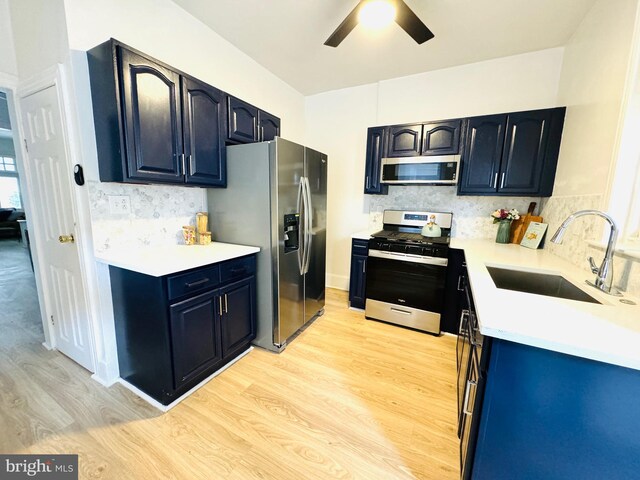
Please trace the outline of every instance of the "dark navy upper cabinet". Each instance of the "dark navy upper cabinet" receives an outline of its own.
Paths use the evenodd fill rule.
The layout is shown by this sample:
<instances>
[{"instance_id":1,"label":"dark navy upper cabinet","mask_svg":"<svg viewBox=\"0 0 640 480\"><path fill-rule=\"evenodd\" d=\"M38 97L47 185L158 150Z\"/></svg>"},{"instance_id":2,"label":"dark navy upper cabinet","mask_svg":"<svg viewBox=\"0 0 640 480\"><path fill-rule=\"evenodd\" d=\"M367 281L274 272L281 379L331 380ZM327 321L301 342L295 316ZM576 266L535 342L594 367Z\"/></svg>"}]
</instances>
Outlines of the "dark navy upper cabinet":
<instances>
[{"instance_id":1,"label":"dark navy upper cabinet","mask_svg":"<svg viewBox=\"0 0 640 480\"><path fill-rule=\"evenodd\" d=\"M225 116L224 93L204 83L189 77L182 77L182 88L184 112L184 149L186 158L185 167L185 183L221 187L226 187L226 160L224 120Z\"/></svg>"},{"instance_id":2,"label":"dark navy upper cabinet","mask_svg":"<svg viewBox=\"0 0 640 480\"><path fill-rule=\"evenodd\" d=\"M528 194L546 196L551 195L554 181L561 133L564 114L564 109L549 109L545 110L513 113L508 116L506 128L505 142L499 176L498 192L505 194Z\"/></svg>"},{"instance_id":3,"label":"dark navy upper cabinet","mask_svg":"<svg viewBox=\"0 0 640 480\"><path fill-rule=\"evenodd\" d=\"M259 141L258 126L258 108L244 101L229 95L228 98L228 127L227 132L229 141L240 143L250 143Z\"/></svg>"},{"instance_id":4,"label":"dark navy upper cabinet","mask_svg":"<svg viewBox=\"0 0 640 480\"><path fill-rule=\"evenodd\" d=\"M447 121L423 124L423 133L421 155L447 155L459 153L460 136L462 120Z\"/></svg>"},{"instance_id":5,"label":"dark navy upper cabinet","mask_svg":"<svg viewBox=\"0 0 640 480\"><path fill-rule=\"evenodd\" d=\"M462 173L459 185L459 193L474 194L495 193L497 189L498 176L504 141L507 114L502 114L471 118L468 123L466 141L462 158Z\"/></svg>"},{"instance_id":6,"label":"dark navy upper cabinet","mask_svg":"<svg viewBox=\"0 0 640 480\"><path fill-rule=\"evenodd\" d=\"M548 196L552 194L564 118L565 108L558 108L469 118L461 164L462 173L458 193L463 195Z\"/></svg>"},{"instance_id":7,"label":"dark navy upper cabinet","mask_svg":"<svg viewBox=\"0 0 640 480\"><path fill-rule=\"evenodd\" d=\"M100 181L134 183L167 183L193 186L226 187L226 163L224 151L226 109L223 102L224 93L112 39L87 51L100 177Z\"/></svg>"},{"instance_id":8,"label":"dark navy upper cabinet","mask_svg":"<svg viewBox=\"0 0 640 480\"><path fill-rule=\"evenodd\" d=\"M365 309L366 270L368 254L368 240L354 239L352 241L351 263L350 274L349 297L350 306L356 308Z\"/></svg>"},{"instance_id":9,"label":"dark navy upper cabinet","mask_svg":"<svg viewBox=\"0 0 640 480\"><path fill-rule=\"evenodd\" d=\"M386 127L373 127L368 129L367 138L367 145L365 167L365 178L364 193L369 194L388 194L388 185L381 184L381 164L385 143L386 131Z\"/></svg>"},{"instance_id":10,"label":"dark navy upper cabinet","mask_svg":"<svg viewBox=\"0 0 640 480\"><path fill-rule=\"evenodd\" d=\"M422 139L422 124L416 125L409 125L393 126L389 127L386 153L385 157L397 157L416 156L420 154Z\"/></svg>"},{"instance_id":11,"label":"dark navy upper cabinet","mask_svg":"<svg viewBox=\"0 0 640 480\"><path fill-rule=\"evenodd\" d=\"M182 134L180 96L180 75L169 69L142 56L118 46L118 53L121 67L122 83L122 98L124 122L124 134L127 153L128 178L135 180L151 180L161 182L174 182L182 180Z\"/></svg>"},{"instance_id":12,"label":"dark navy upper cabinet","mask_svg":"<svg viewBox=\"0 0 640 480\"><path fill-rule=\"evenodd\" d=\"M280 137L280 119L277 117L261 110L258 110L258 141L271 141L276 137Z\"/></svg>"}]
</instances>

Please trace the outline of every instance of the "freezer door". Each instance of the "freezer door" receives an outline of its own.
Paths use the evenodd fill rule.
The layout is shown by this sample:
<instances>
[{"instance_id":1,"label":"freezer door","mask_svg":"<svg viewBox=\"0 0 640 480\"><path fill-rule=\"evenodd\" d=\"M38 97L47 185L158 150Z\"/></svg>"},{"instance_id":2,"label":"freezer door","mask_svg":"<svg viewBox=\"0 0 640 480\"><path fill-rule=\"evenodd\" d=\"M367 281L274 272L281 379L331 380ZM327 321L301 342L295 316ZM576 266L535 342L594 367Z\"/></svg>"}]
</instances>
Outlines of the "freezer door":
<instances>
[{"instance_id":1,"label":"freezer door","mask_svg":"<svg viewBox=\"0 0 640 480\"><path fill-rule=\"evenodd\" d=\"M310 320L324 308L325 300L326 241L327 176L328 159L326 155L305 147L305 177L307 181L307 192L310 205L309 219L311 224L309 229L308 242L305 246L306 251L305 274L305 322Z\"/></svg>"},{"instance_id":2,"label":"freezer door","mask_svg":"<svg viewBox=\"0 0 640 480\"><path fill-rule=\"evenodd\" d=\"M272 192L276 194L272 200L275 204L277 213L277 230L278 234L277 253L277 270L274 274L278 287L276 292L278 309L274 326L274 343L280 346L304 324L304 278L301 273L304 244L301 240L297 249L285 248L285 244L289 247L291 242L285 242L285 235L289 236L291 232L291 215L300 214L302 207L301 197L302 193L301 182L304 172L304 147L300 145L278 138L271 144L270 155L272 178ZM305 232L300 230L301 239ZM300 225L304 224L301 218Z\"/></svg>"}]
</instances>

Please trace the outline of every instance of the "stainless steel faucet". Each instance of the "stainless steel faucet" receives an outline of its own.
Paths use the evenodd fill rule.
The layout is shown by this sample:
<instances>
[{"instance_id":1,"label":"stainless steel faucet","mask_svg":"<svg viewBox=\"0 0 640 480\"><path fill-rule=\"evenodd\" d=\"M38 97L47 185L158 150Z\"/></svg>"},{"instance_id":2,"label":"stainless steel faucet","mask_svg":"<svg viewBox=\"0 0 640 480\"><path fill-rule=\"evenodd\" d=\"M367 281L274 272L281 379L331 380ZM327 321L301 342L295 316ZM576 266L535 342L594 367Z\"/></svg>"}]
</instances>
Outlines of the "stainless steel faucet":
<instances>
[{"instance_id":1,"label":"stainless steel faucet","mask_svg":"<svg viewBox=\"0 0 640 480\"><path fill-rule=\"evenodd\" d=\"M586 281L587 283L608 294L617 295L616 290L612 291L613 273L613 259L614 249L617 238L618 229L614 221L609 215L597 210L582 210L574 213L566 218L552 237L551 242L558 244L562 243L562 239L569 224L573 222L576 218L587 215L595 215L603 218L609 223L610 229L609 238L604 258L600 266L596 266L593 257L589 257L588 259L592 272L596 274L595 282Z\"/></svg>"}]
</instances>

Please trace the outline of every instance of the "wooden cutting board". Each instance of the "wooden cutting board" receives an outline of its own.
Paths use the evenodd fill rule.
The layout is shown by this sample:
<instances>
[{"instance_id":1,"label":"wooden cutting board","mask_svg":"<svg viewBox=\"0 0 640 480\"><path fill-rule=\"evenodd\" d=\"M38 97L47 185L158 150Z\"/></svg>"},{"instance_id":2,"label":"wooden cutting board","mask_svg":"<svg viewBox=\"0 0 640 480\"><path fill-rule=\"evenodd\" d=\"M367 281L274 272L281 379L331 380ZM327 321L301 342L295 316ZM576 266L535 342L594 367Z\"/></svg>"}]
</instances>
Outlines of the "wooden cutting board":
<instances>
[{"instance_id":1,"label":"wooden cutting board","mask_svg":"<svg viewBox=\"0 0 640 480\"><path fill-rule=\"evenodd\" d=\"M527 214L512 222L510 234L510 243L514 243L519 244L523 238L526 231L528 227L531 222L542 222L543 218L540 216L534 216L533 213L536 206L536 202L531 202L529 206Z\"/></svg>"}]
</instances>

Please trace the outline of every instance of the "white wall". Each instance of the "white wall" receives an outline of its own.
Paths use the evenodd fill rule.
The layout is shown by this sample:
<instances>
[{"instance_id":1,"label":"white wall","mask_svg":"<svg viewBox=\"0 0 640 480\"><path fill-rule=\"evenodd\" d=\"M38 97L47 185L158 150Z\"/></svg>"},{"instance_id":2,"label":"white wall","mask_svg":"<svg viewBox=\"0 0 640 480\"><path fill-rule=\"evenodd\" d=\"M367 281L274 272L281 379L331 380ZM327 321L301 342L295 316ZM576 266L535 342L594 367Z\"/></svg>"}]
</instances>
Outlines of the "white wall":
<instances>
[{"instance_id":1,"label":"white wall","mask_svg":"<svg viewBox=\"0 0 640 480\"><path fill-rule=\"evenodd\" d=\"M10 15L9 4L8 0L0 0L0 74L5 74L17 76L18 72L17 68L11 24Z\"/></svg>"},{"instance_id":2,"label":"white wall","mask_svg":"<svg viewBox=\"0 0 640 480\"><path fill-rule=\"evenodd\" d=\"M346 289L349 281L350 234L370 227L370 202L376 212L383 208L408 208L407 199L413 199L424 205L429 205L428 194L440 187L391 187L389 198L363 195L364 166L366 146L366 128L372 126L451 118L556 106L557 91L563 52L562 47L384 81L379 83L324 93L306 98L307 144L329 155L328 266L328 285ZM480 215L479 210L470 207L481 205L476 197L458 197L454 195L445 195L451 203L447 203L456 215L471 215L470 223L486 225L484 215L489 226L488 211ZM495 198L495 207L507 206L508 200ZM521 199L510 203L526 204L530 199ZM486 229L479 234L486 237Z\"/></svg>"},{"instance_id":3,"label":"white wall","mask_svg":"<svg viewBox=\"0 0 640 480\"><path fill-rule=\"evenodd\" d=\"M598 0L586 16L566 46L558 93L558 103L567 106L567 110L554 191L554 196L565 196L599 194L605 194L614 157L629 59L636 16L637 0Z\"/></svg>"},{"instance_id":4,"label":"white wall","mask_svg":"<svg viewBox=\"0 0 640 480\"><path fill-rule=\"evenodd\" d=\"M302 95L185 11L169 0L96 0L89 2L85 0L64 0L70 49L87 50L113 37L219 88L254 104L281 117L284 137L299 142L304 139L304 99Z\"/></svg>"},{"instance_id":5,"label":"white wall","mask_svg":"<svg viewBox=\"0 0 640 480\"><path fill-rule=\"evenodd\" d=\"M9 5L13 34L18 75L23 81L33 75L59 63L63 63L67 56L68 48L63 0L9 0Z\"/></svg>"}]
</instances>

